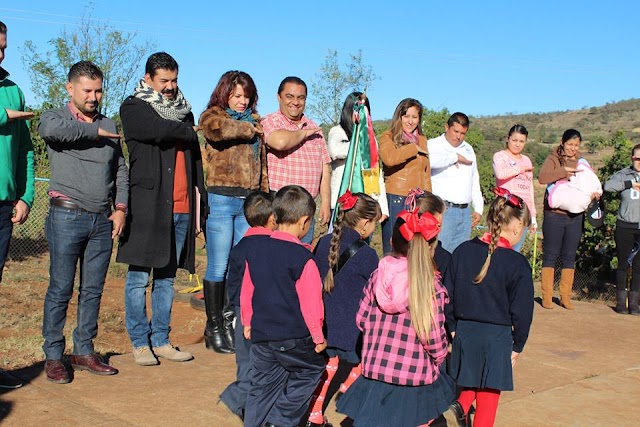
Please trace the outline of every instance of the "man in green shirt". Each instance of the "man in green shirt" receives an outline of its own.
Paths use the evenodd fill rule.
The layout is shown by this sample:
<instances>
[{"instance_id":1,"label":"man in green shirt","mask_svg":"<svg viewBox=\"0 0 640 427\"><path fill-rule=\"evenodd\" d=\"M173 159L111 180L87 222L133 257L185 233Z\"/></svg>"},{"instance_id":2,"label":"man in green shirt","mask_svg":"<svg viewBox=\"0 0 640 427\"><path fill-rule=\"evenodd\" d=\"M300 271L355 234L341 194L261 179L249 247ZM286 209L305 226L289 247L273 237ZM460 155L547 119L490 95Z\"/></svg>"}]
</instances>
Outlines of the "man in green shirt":
<instances>
[{"instance_id":1,"label":"man in green shirt","mask_svg":"<svg viewBox=\"0 0 640 427\"><path fill-rule=\"evenodd\" d=\"M0 283L2 279L2 272L7 256L13 228L13 224L21 224L26 221L34 198L34 183L33 148L26 120L33 118L33 113L25 112L24 95L17 85L8 78L9 73L0 66ZM23 385L6 372L0 369L0 388L16 388ZM4 59L7 42L7 26L0 21L0 65Z\"/></svg>"}]
</instances>

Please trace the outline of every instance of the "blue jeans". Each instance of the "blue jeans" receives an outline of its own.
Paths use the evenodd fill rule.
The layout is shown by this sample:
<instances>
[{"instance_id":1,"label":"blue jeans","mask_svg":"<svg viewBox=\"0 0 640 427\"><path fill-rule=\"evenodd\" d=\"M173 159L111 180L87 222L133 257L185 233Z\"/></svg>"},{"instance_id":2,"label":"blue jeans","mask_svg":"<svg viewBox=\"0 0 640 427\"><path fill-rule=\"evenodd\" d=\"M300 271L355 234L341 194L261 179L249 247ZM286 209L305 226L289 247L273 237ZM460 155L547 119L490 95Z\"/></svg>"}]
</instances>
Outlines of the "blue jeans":
<instances>
[{"instance_id":1,"label":"blue jeans","mask_svg":"<svg viewBox=\"0 0 640 427\"><path fill-rule=\"evenodd\" d=\"M125 284L125 322L128 333L134 348L150 346L159 347L169 344L170 320L174 292L173 287L178 261L184 248L189 222L189 214L173 214L173 232L171 237L175 244L175 253L172 253L172 259L166 267L153 269L153 281L151 294L152 314L151 321L148 320L146 306L146 290L152 268L130 265Z\"/></svg>"},{"instance_id":2,"label":"blue jeans","mask_svg":"<svg viewBox=\"0 0 640 427\"><path fill-rule=\"evenodd\" d=\"M109 213L93 213L78 209L71 209L54 206L50 206L45 225L50 255L50 279L44 303L43 330L44 343L43 349L47 359L61 360L65 347L65 338L63 333L68 305L72 296L77 262L80 261L80 280L77 311L77 326L73 333L74 355L86 355L94 352L93 341L97 334L97 326L100 302L112 250L113 242L111 238L112 224L108 217Z\"/></svg>"},{"instance_id":3,"label":"blue jeans","mask_svg":"<svg viewBox=\"0 0 640 427\"><path fill-rule=\"evenodd\" d=\"M13 213L13 203L2 201L0 204L0 282L2 282L2 274L7 257L13 228L13 224L11 220Z\"/></svg>"},{"instance_id":4,"label":"blue jeans","mask_svg":"<svg viewBox=\"0 0 640 427\"><path fill-rule=\"evenodd\" d=\"M206 222L207 266L204 279L208 281L221 282L225 280L227 271L229 254L231 250L243 237L249 227L244 215L243 207L245 198L226 196L208 192L208 200L210 211Z\"/></svg>"},{"instance_id":5,"label":"blue jeans","mask_svg":"<svg viewBox=\"0 0 640 427\"><path fill-rule=\"evenodd\" d=\"M300 239L302 243L311 244L312 244L313 239L314 235L315 223L315 216L313 216L310 227L307 233Z\"/></svg>"},{"instance_id":6,"label":"blue jeans","mask_svg":"<svg viewBox=\"0 0 640 427\"><path fill-rule=\"evenodd\" d=\"M387 194L387 198L389 211L389 218L382 223L382 235L383 251L385 255L387 255L392 252L391 238L392 238L394 224L395 224L397 215L404 209L404 204L405 196L394 195L392 194Z\"/></svg>"},{"instance_id":7,"label":"blue jeans","mask_svg":"<svg viewBox=\"0 0 640 427\"><path fill-rule=\"evenodd\" d=\"M470 239L471 233L471 212L470 207L462 208L448 207L443 214L442 227L439 235L439 239L441 242L444 249L451 253L462 243Z\"/></svg>"}]
</instances>

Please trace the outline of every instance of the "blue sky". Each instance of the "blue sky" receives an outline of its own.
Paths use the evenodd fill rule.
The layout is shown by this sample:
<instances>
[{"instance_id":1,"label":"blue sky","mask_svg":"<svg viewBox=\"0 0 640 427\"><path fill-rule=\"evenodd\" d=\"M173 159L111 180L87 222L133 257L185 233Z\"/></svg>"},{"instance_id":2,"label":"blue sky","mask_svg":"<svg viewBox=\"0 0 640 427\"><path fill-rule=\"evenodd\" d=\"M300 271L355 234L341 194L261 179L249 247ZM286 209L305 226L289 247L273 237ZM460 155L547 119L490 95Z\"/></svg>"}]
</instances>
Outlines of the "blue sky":
<instances>
[{"instance_id":1,"label":"blue sky","mask_svg":"<svg viewBox=\"0 0 640 427\"><path fill-rule=\"evenodd\" d=\"M602 105L608 102L640 97L640 56L637 52L640 33L634 20L640 16L640 1L617 1L599 2L543 0L533 2L483 1L434 2L430 1L402 2L309 1L296 2L275 0L258 2L182 1L133 1L111 0L94 4L93 18L124 31L138 31L138 40L151 39L158 48L173 55L180 64L179 86L192 104L196 116L203 110L210 94L222 73L230 69L240 69L252 75L260 92L259 113L266 114L277 110L276 91L279 83L286 75L298 75L309 84L322 63L329 49L336 49L344 60L361 48L364 60L379 78L368 91L374 120L390 118L398 102L405 97L417 98L428 108L461 111L474 115L557 111ZM28 105L37 103L30 89L30 81L19 57L25 40L31 40L41 49L64 28L72 31L88 2L71 0L60 2L32 0L5 2L0 7L0 19L9 26L7 58L2 64L25 92Z\"/></svg>"}]
</instances>

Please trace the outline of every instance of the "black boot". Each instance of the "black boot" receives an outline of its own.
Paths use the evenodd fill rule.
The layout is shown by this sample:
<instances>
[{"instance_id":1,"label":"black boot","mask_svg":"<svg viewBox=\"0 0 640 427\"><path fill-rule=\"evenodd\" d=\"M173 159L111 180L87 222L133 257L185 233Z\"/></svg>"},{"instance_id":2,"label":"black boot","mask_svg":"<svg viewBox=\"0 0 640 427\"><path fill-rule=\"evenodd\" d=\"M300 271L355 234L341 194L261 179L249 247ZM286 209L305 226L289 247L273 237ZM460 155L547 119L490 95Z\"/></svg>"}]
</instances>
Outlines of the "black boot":
<instances>
[{"instance_id":1,"label":"black boot","mask_svg":"<svg viewBox=\"0 0 640 427\"><path fill-rule=\"evenodd\" d=\"M234 350L229 347L225 338L223 329L222 306L224 300L225 290L225 282L215 282L204 280L203 286L205 305L205 309L207 316L207 322L204 335L206 347L218 353L226 353L224 354L234 353Z\"/></svg>"},{"instance_id":2,"label":"black boot","mask_svg":"<svg viewBox=\"0 0 640 427\"><path fill-rule=\"evenodd\" d=\"M235 312L229 301L228 296L225 291L225 301L222 314L223 320L223 330L224 336L227 342L228 347L235 351L235 335L233 323L235 318Z\"/></svg>"},{"instance_id":3,"label":"black boot","mask_svg":"<svg viewBox=\"0 0 640 427\"><path fill-rule=\"evenodd\" d=\"M629 294L629 302L628 306L629 314L636 315L640 315L639 301L640 299L640 292L634 291L630 291Z\"/></svg>"},{"instance_id":4,"label":"black boot","mask_svg":"<svg viewBox=\"0 0 640 427\"><path fill-rule=\"evenodd\" d=\"M613 308L615 312L621 314L627 314L628 312L626 302L627 304L627 294L628 294L627 290L616 290L617 305Z\"/></svg>"}]
</instances>

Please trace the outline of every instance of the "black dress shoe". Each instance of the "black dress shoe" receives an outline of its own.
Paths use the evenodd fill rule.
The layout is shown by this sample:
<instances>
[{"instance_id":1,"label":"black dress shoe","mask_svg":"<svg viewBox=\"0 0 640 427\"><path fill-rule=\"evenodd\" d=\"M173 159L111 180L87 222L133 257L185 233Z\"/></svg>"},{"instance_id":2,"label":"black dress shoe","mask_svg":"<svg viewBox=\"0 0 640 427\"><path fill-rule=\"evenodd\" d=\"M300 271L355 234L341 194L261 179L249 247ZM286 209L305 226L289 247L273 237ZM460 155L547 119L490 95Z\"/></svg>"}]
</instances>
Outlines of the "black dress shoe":
<instances>
[{"instance_id":1,"label":"black dress shoe","mask_svg":"<svg viewBox=\"0 0 640 427\"><path fill-rule=\"evenodd\" d=\"M74 370L87 370L91 373L98 375L113 375L118 373L117 369L103 362L97 354L94 353L89 355L74 355L70 356L70 363Z\"/></svg>"},{"instance_id":2,"label":"black dress shoe","mask_svg":"<svg viewBox=\"0 0 640 427\"><path fill-rule=\"evenodd\" d=\"M449 407L448 411L445 412L444 416L448 423L450 419L451 414L455 418L455 422L457 422L458 427L472 427L471 420L469 415L464 413L463 409L458 401L454 401Z\"/></svg>"},{"instance_id":3,"label":"black dress shoe","mask_svg":"<svg viewBox=\"0 0 640 427\"><path fill-rule=\"evenodd\" d=\"M67 370L67 369L61 360L46 360L44 367L48 382L49 381L60 384L64 384L69 383L71 379Z\"/></svg>"},{"instance_id":4,"label":"black dress shoe","mask_svg":"<svg viewBox=\"0 0 640 427\"><path fill-rule=\"evenodd\" d=\"M22 387L23 385L22 381L0 368L0 388L7 389L16 389Z\"/></svg>"},{"instance_id":5,"label":"black dress shoe","mask_svg":"<svg viewBox=\"0 0 640 427\"><path fill-rule=\"evenodd\" d=\"M306 422L305 427L333 427L333 424L329 423L326 419L320 424L321 423L316 423L309 421Z\"/></svg>"}]
</instances>

